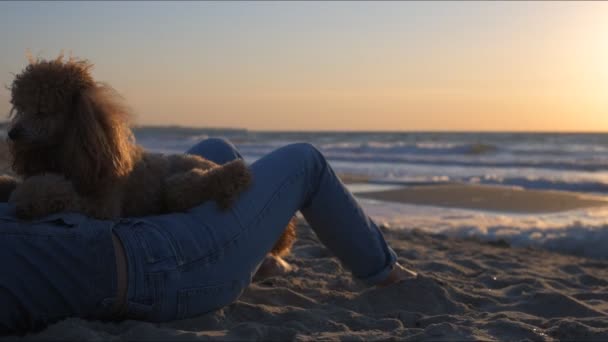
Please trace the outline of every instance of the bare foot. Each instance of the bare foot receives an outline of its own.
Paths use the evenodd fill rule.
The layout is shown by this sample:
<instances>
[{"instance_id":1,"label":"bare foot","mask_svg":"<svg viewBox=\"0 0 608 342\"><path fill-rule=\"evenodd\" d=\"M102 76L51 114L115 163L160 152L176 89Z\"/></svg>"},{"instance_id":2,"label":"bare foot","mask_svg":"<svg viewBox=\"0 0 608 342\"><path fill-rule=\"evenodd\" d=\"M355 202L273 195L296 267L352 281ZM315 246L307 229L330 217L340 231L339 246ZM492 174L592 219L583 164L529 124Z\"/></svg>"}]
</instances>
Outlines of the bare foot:
<instances>
[{"instance_id":1,"label":"bare foot","mask_svg":"<svg viewBox=\"0 0 608 342\"><path fill-rule=\"evenodd\" d=\"M389 274L385 280L377 284L376 286L381 287L389 286L389 285L400 282L407 279L414 279L418 277L417 273L402 266L398 263L396 263L393 269Z\"/></svg>"},{"instance_id":2,"label":"bare foot","mask_svg":"<svg viewBox=\"0 0 608 342\"><path fill-rule=\"evenodd\" d=\"M283 275L293 271L293 266L292 266L280 257L268 254L256 273L254 277L258 279L263 278L274 276Z\"/></svg>"}]
</instances>

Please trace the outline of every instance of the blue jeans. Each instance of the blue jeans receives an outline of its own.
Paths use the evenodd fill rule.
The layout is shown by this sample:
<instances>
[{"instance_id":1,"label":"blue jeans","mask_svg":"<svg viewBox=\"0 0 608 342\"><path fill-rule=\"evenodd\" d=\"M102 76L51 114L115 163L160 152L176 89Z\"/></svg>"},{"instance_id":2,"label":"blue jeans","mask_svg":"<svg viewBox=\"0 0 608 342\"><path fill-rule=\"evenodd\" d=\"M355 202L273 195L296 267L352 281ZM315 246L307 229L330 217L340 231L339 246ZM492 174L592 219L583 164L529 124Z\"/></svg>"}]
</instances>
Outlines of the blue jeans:
<instances>
[{"instance_id":1,"label":"blue jeans","mask_svg":"<svg viewBox=\"0 0 608 342\"><path fill-rule=\"evenodd\" d=\"M248 285L265 256L271 249L292 216L299 210L323 243L357 278L372 285L384 279L396 263L396 254L386 243L375 223L365 214L352 195L339 180L322 154L309 143L296 143L279 148L254 162L250 167L253 177L252 185L242 193L230 209L221 212L214 201L209 201L186 212L111 221L94 220L77 214L61 214L59 219L45 219L45 236L51 235L55 244L54 248L40 238L35 246L15 254L42 254L35 261L38 269L44 269L58 253L63 253L60 265L55 266L55 272L43 272L47 278L23 279L12 287L35 280L38 287L51 287L43 298L36 298L37 302L50 301L44 310L58 310L63 317L74 315L85 317L109 312L113 304L116 287L116 274L110 237L112 230L120 238L125 250L128 266L127 318L160 322L200 315L234 302ZM233 145L223 139L206 139L187 152L197 154L221 164L241 157ZM0 228L0 253L15 242L6 240L4 228ZM19 305L17 300L0 292L0 305ZM12 322L20 310L15 310L0 319ZM70 282L80 274L84 279L79 289ZM58 319L57 314L50 315L46 312L41 319L49 321ZM66 234L83 236L72 240L52 234ZM54 227L69 220L71 227ZM71 249L70 243L81 243L81 247ZM104 242L93 248L94 239ZM12 277L30 277L22 272Z\"/></svg>"}]
</instances>

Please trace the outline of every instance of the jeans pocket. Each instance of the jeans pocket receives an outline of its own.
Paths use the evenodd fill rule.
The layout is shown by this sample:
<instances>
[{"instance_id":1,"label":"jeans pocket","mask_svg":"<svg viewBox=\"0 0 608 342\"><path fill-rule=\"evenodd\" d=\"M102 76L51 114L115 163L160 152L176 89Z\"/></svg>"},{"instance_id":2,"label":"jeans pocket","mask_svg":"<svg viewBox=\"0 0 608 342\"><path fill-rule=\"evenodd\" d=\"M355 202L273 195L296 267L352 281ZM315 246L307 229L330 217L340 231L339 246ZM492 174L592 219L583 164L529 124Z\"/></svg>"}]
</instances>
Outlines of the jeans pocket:
<instances>
[{"instance_id":1,"label":"jeans pocket","mask_svg":"<svg viewBox=\"0 0 608 342\"><path fill-rule=\"evenodd\" d=\"M152 225L158 226L158 232L168 240L175 253L176 262L179 267L188 268L195 264L199 266L204 264L217 262L222 256L223 250L232 245L235 238L240 232L240 225L231 211L218 212L214 209L209 211L205 211L205 216L195 210L185 214L170 214L158 216L151 219ZM210 209L211 205L204 208Z\"/></svg>"},{"instance_id":2,"label":"jeans pocket","mask_svg":"<svg viewBox=\"0 0 608 342\"><path fill-rule=\"evenodd\" d=\"M232 303L239 297L244 289L243 283L237 280L223 282L211 283L198 287L185 289L178 291L178 306L177 319L183 319L201 315L220 308Z\"/></svg>"},{"instance_id":3,"label":"jeans pocket","mask_svg":"<svg viewBox=\"0 0 608 342\"><path fill-rule=\"evenodd\" d=\"M177 255L176 249L172 241L171 237L166 236L163 232L152 223L145 220L138 220L131 224L130 228L144 253L144 256L146 263L153 264L169 259L175 259Z\"/></svg>"}]
</instances>

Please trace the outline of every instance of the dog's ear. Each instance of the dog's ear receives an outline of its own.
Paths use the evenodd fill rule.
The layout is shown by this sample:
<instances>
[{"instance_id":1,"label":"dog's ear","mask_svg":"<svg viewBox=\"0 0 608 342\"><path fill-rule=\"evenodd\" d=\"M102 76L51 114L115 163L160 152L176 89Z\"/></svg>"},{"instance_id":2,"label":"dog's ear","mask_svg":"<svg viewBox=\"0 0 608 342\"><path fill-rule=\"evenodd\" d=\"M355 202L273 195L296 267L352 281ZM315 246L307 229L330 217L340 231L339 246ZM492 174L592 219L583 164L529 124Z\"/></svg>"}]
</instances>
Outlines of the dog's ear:
<instances>
[{"instance_id":1,"label":"dog's ear","mask_svg":"<svg viewBox=\"0 0 608 342\"><path fill-rule=\"evenodd\" d=\"M127 175L133 167L134 147L133 138L128 125L128 114L126 109L120 102L116 93L110 87L96 86L95 88L81 91L75 95L73 109L68 120L68 127L62 148L63 154L63 171L74 184L79 192L84 195L101 191L111 182L115 181Z\"/></svg>"}]
</instances>

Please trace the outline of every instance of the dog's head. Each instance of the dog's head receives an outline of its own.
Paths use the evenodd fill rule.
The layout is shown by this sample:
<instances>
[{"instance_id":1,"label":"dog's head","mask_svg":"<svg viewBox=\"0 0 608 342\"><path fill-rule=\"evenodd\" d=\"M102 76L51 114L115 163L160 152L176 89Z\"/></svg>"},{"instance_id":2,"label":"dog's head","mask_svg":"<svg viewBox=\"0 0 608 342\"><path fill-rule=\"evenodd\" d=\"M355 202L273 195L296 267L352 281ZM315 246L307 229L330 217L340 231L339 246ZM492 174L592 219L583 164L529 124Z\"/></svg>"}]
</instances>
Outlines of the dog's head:
<instances>
[{"instance_id":1,"label":"dog's head","mask_svg":"<svg viewBox=\"0 0 608 342\"><path fill-rule=\"evenodd\" d=\"M129 112L119 96L111 87L95 82L90 71L93 65L84 60L69 59L65 60L61 56L53 60L32 60L22 72L16 75L11 87L11 123L8 135L10 149L12 154L14 172L24 176L30 176L47 172L60 173L73 182L78 190L84 192L96 191L106 181L111 181L127 174L132 169L133 139L128 124Z\"/></svg>"}]
</instances>

